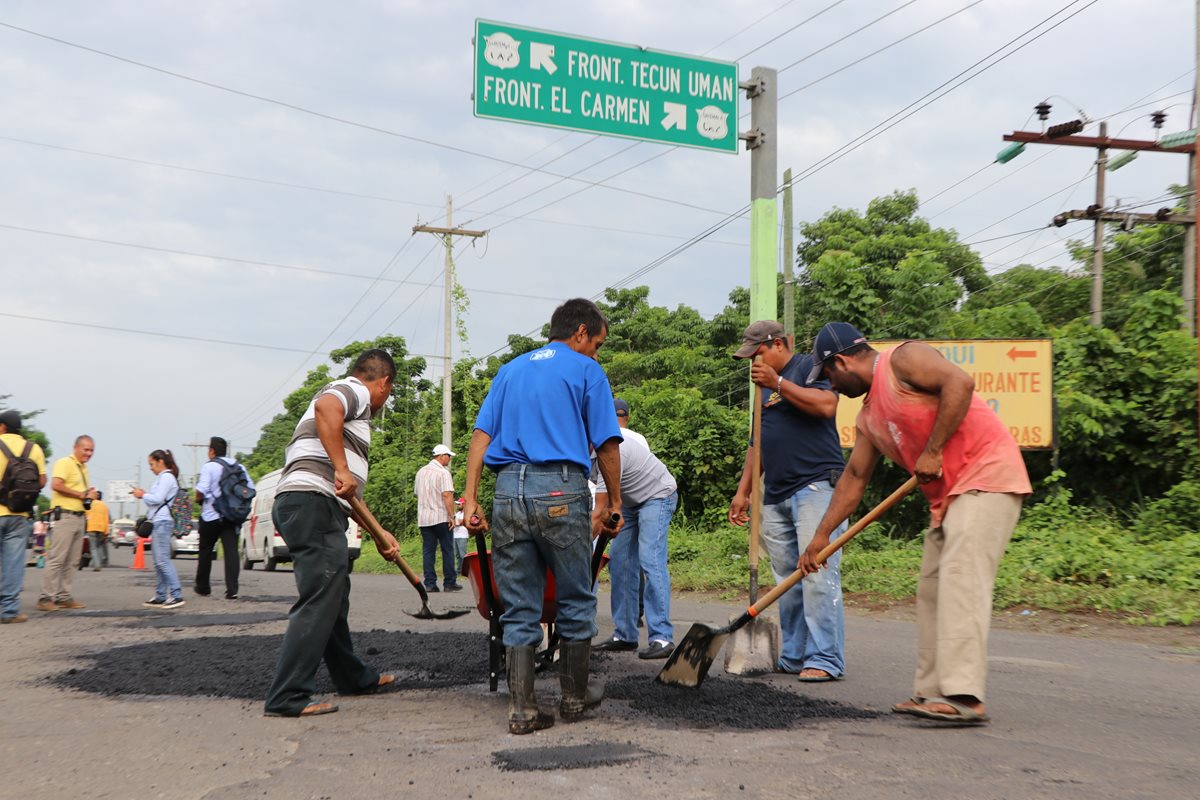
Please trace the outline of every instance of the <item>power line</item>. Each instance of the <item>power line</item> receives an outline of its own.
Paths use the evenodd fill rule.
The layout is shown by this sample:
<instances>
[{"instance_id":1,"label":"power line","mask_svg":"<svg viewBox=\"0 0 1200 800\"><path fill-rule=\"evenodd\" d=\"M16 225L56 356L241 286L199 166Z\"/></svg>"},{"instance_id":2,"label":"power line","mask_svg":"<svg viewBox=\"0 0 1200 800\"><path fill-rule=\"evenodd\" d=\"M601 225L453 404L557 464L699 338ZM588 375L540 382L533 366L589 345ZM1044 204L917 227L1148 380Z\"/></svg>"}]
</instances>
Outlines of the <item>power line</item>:
<instances>
[{"instance_id":1,"label":"power line","mask_svg":"<svg viewBox=\"0 0 1200 800\"><path fill-rule=\"evenodd\" d=\"M702 55L707 55L727 43L731 41L739 36L785 8L793 4L797 0L788 0L781 5L761 16L755 20L706 50Z\"/></svg>"},{"instance_id":2,"label":"power line","mask_svg":"<svg viewBox=\"0 0 1200 800\"><path fill-rule=\"evenodd\" d=\"M828 79L879 54L964 12L978 4L981 0L976 0L971 3L888 44L810 82L781 95L779 99L781 101Z\"/></svg>"},{"instance_id":3,"label":"power line","mask_svg":"<svg viewBox=\"0 0 1200 800\"><path fill-rule=\"evenodd\" d=\"M899 6L875 18L856 29L840 37L794 61L778 69L776 74L781 74L791 69L842 42L873 26L879 22L895 14L918 1L916 0L908 0ZM976 0L977 3L983 0Z\"/></svg>"},{"instance_id":4,"label":"power line","mask_svg":"<svg viewBox=\"0 0 1200 800\"><path fill-rule=\"evenodd\" d=\"M757 51L785 36L812 21L845 2L847 0L838 0L825 7L796 24L790 27L734 59L734 61L740 61Z\"/></svg>"},{"instance_id":5,"label":"power line","mask_svg":"<svg viewBox=\"0 0 1200 800\"><path fill-rule=\"evenodd\" d=\"M457 153L495 162L522 169L540 172L552 177L563 178L561 174L527 166L512 160L471 150L466 148L416 136L353 120L262 95L226 86L140 61L1 21L0 26L48 41L91 53L209 88L266 103L321 119ZM632 189L604 186L611 190L716 214L725 213L720 211ZM575 181L600 186L604 184L571 177Z\"/></svg>"}]
</instances>

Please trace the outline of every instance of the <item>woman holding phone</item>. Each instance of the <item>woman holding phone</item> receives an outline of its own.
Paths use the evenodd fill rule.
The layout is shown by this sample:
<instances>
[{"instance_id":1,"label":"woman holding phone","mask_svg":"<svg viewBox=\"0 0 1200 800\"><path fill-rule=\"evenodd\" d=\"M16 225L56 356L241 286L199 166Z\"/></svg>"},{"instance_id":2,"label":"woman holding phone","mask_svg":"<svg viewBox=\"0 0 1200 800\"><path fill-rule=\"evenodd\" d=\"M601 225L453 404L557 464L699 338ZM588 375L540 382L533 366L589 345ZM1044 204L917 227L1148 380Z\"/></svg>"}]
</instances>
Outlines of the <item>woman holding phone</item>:
<instances>
[{"instance_id":1,"label":"woman holding phone","mask_svg":"<svg viewBox=\"0 0 1200 800\"><path fill-rule=\"evenodd\" d=\"M147 515L153 524L151 539L153 559L157 578L155 597L142 604L150 608L173 609L183 606L182 589L176 570L170 558L171 540L174 524L169 505L180 492L178 481L179 470L170 451L159 449L149 454L147 463L157 478L149 491L136 487L131 491L136 498L143 500L147 507Z\"/></svg>"}]
</instances>

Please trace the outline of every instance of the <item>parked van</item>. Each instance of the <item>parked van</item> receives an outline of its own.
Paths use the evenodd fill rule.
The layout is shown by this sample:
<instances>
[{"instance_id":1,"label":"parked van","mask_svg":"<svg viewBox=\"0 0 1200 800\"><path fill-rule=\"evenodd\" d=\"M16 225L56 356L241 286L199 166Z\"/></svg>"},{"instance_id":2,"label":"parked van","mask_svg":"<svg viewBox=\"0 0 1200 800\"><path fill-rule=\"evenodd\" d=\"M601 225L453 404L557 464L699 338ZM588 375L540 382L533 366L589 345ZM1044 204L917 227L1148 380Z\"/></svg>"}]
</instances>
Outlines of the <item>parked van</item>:
<instances>
[{"instance_id":1,"label":"parked van","mask_svg":"<svg viewBox=\"0 0 1200 800\"><path fill-rule=\"evenodd\" d=\"M240 550L243 569L250 570L255 563L263 562L265 571L273 571L278 564L292 561L287 545L275 529L271 515L277 487L283 470L276 470L264 476L255 483L256 494L253 499L250 515L240 530ZM346 534L349 553L349 567L351 572L361 550L361 533L356 522L349 520Z\"/></svg>"}]
</instances>

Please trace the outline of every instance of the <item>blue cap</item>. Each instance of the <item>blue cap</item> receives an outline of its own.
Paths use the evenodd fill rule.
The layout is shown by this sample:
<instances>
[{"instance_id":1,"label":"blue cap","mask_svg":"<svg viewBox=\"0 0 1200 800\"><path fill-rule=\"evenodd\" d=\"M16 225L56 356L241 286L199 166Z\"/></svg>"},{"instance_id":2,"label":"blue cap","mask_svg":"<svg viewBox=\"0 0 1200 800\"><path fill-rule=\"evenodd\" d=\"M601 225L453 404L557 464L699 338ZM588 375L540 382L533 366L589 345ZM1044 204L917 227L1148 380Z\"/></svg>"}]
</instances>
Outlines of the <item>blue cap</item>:
<instances>
[{"instance_id":1,"label":"blue cap","mask_svg":"<svg viewBox=\"0 0 1200 800\"><path fill-rule=\"evenodd\" d=\"M849 323L841 322L831 322L823 326L814 339L813 366L808 378L809 383L818 379L827 360L857 345L866 343L867 339L859 330Z\"/></svg>"},{"instance_id":2,"label":"blue cap","mask_svg":"<svg viewBox=\"0 0 1200 800\"><path fill-rule=\"evenodd\" d=\"M625 400L617 398L619 399L614 399L614 409L618 416L628 416L629 412L629 405Z\"/></svg>"}]
</instances>

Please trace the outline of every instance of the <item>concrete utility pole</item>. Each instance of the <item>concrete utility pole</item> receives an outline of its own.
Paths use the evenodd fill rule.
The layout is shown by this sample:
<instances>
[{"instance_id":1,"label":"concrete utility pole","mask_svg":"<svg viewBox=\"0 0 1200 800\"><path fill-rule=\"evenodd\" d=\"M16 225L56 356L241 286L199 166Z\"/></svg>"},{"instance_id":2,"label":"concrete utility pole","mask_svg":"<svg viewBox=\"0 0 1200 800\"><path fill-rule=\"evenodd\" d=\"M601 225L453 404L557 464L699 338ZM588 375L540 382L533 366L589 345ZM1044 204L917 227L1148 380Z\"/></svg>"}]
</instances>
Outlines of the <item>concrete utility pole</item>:
<instances>
[{"instance_id":1,"label":"concrete utility pole","mask_svg":"<svg viewBox=\"0 0 1200 800\"><path fill-rule=\"evenodd\" d=\"M453 265L453 236L465 236L476 238L486 235L487 231L478 231L452 227L452 197L448 195L446 201L446 227L419 225L413 227L413 233L424 232L436 234L443 238L445 249L444 278L444 323L443 327L444 341L444 361L445 369L443 382L442 425L442 443L449 446L451 442L451 419L452 321Z\"/></svg>"},{"instance_id":2,"label":"concrete utility pole","mask_svg":"<svg viewBox=\"0 0 1200 800\"><path fill-rule=\"evenodd\" d=\"M790 168L784 171L783 244L784 305L784 329L792 349L795 350L794 331L794 292L795 282L794 275L793 222L792 185L792 172Z\"/></svg>"},{"instance_id":3,"label":"concrete utility pole","mask_svg":"<svg viewBox=\"0 0 1200 800\"><path fill-rule=\"evenodd\" d=\"M739 135L751 153L751 263L750 286L750 321L778 318L776 276L778 271L777 162L777 108L778 86L776 69L754 67L750 81L739 84L751 101L751 131Z\"/></svg>"}]
</instances>

